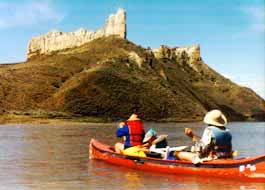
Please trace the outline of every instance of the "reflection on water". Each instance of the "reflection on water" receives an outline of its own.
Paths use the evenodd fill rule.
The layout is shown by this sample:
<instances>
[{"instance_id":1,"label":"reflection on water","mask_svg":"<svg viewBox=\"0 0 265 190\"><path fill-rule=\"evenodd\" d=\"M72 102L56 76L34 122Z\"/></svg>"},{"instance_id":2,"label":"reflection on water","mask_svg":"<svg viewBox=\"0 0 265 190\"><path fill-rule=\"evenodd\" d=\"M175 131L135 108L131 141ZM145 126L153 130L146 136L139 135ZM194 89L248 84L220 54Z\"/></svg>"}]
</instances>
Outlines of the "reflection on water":
<instances>
[{"instance_id":1,"label":"reflection on water","mask_svg":"<svg viewBox=\"0 0 265 190\"><path fill-rule=\"evenodd\" d=\"M124 189L128 190L139 189L241 189L265 189L265 184L259 183L259 184L208 178L207 179L196 176L181 176L171 175L149 172L138 171L122 167L114 166L95 160L88 160L88 143L91 138L95 138L110 144L114 144L117 140L114 135L115 133L115 124L68 124L66 125L17 125L13 126L5 125L0 126L0 190L34 190L38 189L45 190L59 190L107 189ZM264 140L265 128L265 123L232 123L228 126L231 130L233 135L233 148L239 151L239 157L258 155L265 152L265 144ZM191 127L197 134L201 134L203 130L202 123L146 123L145 128L153 128L159 133L169 134L169 145L182 145L190 143L189 139L182 134L185 127Z\"/></svg>"}]
</instances>

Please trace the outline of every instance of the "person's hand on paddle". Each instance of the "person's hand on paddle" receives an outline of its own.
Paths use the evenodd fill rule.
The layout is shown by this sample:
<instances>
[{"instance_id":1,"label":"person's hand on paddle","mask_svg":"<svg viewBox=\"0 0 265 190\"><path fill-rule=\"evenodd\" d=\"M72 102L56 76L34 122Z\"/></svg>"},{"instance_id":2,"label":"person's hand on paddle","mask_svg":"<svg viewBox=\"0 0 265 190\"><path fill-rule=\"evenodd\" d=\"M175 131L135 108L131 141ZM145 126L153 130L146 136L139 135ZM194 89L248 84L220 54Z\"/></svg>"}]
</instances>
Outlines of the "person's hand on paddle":
<instances>
[{"instance_id":1,"label":"person's hand on paddle","mask_svg":"<svg viewBox=\"0 0 265 190\"><path fill-rule=\"evenodd\" d=\"M118 124L118 128L121 128L125 126L125 122L121 122Z\"/></svg>"},{"instance_id":2,"label":"person's hand on paddle","mask_svg":"<svg viewBox=\"0 0 265 190\"><path fill-rule=\"evenodd\" d=\"M185 128L185 134L190 137L193 138L194 135L191 129L189 128Z\"/></svg>"},{"instance_id":3,"label":"person's hand on paddle","mask_svg":"<svg viewBox=\"0 0 265 190\"><path fill-rule=\"evenodd\" d=\"M185 134L191 138L192 138L192 141L196 141L200 139L200 137L198 135L194 134L190 128L185 128Z\"/></svg>"}]
</instances>

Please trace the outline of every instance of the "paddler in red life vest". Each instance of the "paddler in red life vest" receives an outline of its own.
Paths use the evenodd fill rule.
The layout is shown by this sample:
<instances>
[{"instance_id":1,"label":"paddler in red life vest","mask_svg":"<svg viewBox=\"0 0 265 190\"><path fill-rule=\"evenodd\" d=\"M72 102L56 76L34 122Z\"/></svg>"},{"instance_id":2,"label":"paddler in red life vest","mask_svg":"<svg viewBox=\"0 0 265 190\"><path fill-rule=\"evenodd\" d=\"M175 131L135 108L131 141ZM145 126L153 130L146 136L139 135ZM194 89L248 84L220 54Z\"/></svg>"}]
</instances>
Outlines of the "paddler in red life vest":
<instances>
[{"instance_id":1,"label":"paddler in red life vest","mask_svg":"<svg viewBox=\"0 0 265 190\"><path fill-rule=\"evenodd\" d=\"M204 118L204 122L208 125L205 129L201 138L194 134L190 128L185 128L185 134L193 139L194 145L189 150L181 151L176 151L174 155L181 160L188 160L194 162L192 163L197 163L202 162L206 160L209 160L221 158L231 158L233 153L232 150L232 136L229 130L225 127L227 123L227 120L224 114L219 110L212 110L206 114Z\"/></svg>"},{"instance_id":2,"label":"paddler in red life vest","mask_svg":"<svg viewBox=\"0 0 265 190\"><path fill-rule=\"evenodd\" d=\"M116 136L122 138L126 137L125 138L124 143L121 143L119 142L115 144L115 151L118 153L122 153L123 149L124 151L125 149L133 146L142 145L143 139L145 135L144 127L142 121L138 118L137 114L132 114L129 119L125 122L121 122L119 125L119 127L116 132Z\"/></svg>"}]
</instances>

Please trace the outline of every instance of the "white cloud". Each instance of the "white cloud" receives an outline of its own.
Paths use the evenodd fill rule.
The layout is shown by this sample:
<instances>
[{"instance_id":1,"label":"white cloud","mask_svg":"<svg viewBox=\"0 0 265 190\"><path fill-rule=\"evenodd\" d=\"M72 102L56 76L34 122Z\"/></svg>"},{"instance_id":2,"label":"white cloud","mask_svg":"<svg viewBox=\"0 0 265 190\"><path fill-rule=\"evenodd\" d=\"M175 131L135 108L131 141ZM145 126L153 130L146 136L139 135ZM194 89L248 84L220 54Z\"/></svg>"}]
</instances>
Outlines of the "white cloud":
<instances>
[{"instance_id":1,"label":"white cloud","mask_svg":"<svg viewBox=\"0 0 265 190\"><path fill-rule=\"evenodd\" d=\"M247 14L251 23L250 28L251 29L255 31L261 32L265 32L265 6L263 5L261 6L255 6L241 7L241 10L246 14Z\"/></svg>"},{"instance_id":2,"label":"white cloud","mask_svg":"<svg viewBox=\"0 0 265 190\"><path fill-rule=\"evenodd\" d=\"M63 14L62 14L55 10L55 9L52 5L52 4L47 1L41 2L33 1L21 4L15 3L0 3L0 28L7 28L20 26L31 25L40 24L44 22L59 22L64 18Z\"/></svg>"}]
</instances>

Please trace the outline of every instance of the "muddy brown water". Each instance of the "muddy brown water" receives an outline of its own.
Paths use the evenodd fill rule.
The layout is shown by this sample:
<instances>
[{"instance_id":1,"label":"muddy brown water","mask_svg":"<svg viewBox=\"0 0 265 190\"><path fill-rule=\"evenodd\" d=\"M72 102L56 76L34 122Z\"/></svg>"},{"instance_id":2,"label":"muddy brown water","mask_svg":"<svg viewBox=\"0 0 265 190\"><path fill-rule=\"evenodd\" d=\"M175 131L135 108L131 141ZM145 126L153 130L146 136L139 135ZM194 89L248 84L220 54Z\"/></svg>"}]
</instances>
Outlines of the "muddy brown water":
<instances>
[{"instance_id":1,"label":"muddy brown water","mask_svg":"<svg viewBox=\"0 0 265 190\"><path fill-rule=\"evenodd\" d=\"M217 178L202 178L199 176L189 176L173 175L143 171L139 171L127 168L110 165L101 161L88 159L88 143L91 138L96 138L106 143L113 144L118 140L115 136L116 123L111 124L79 124L51 125L47 124L43 125L0 125L0 190L70 190L119 189L119 190L158 189L169 190L174 189L238 189L242 190L251 189L265 189L265 183L252 183L241 181L229 180L225 180ZM265 123L251 123L233 122L228 125L233 135L233 148L239 151L239 157L253 156L265 153ZM204 128L203 123L145 123L145 129L153 128L160 134L169 134L168 140L170 145L185 145L190 143L189 139L183 133L185 127L191 127L196 133L201 134Z\"/></svg>"}]
</instances>

